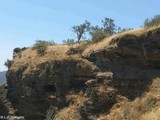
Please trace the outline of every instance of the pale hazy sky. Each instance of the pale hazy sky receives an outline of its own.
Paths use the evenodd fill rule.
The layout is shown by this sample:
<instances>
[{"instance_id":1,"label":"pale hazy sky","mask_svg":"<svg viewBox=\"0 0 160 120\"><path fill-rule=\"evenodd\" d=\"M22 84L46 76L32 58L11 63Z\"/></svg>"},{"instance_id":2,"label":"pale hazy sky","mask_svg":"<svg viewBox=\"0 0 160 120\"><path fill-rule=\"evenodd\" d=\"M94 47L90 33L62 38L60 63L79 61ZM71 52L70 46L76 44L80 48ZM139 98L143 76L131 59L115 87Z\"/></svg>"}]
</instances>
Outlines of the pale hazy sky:
<instances>
[{"instance_id":1,"label":"pale hazy sky","mask_svg":"<svg viewBox=\"0 0 160 120\"><path fill-rule=\"evenodd\" d=\"M35 40L40 39L49 40L53 40L57 43L62 43L62 40L69 38L75 38L75 37L71 30L71 26L81 24L86 20L90 21L92 25L101 25L101 20L105 18L105 17L109 17L115 20L116 25L123 27L130 28L137 28L142 26L143 22L147 17L151 17L157 14L160 14L160 0L1 0L0 3L0 49L1 53L0 64L0 71L6 70L4 63L8 57L8 59L12 59L12 52L15 47L22 47L26 46L26 47L30 46L34 44Z\"/></svg>"}]
</instances>

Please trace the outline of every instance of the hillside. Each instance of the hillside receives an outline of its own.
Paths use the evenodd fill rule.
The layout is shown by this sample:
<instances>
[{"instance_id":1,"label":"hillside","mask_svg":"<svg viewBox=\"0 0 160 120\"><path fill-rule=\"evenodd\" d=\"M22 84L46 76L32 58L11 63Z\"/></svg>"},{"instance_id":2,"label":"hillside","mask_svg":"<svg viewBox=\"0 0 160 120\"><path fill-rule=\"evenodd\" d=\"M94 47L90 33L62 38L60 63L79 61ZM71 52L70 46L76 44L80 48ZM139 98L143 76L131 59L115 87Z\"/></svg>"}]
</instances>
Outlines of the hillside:
<instances>
[{"instance_id":1,"label":"hillside","mask_svg":"<svg viewBox=\"0 0 160 120\"><path fill-rule=\"evenodd\" d=\"M5 82L6 78L5 77L6 71L2 71L4 72L0 72L0 84Z\"/></svg>"},{"instance_id":2,"label":"hillside","mask_svg":"<svg viewBox=\"0 0 160 120\"><path fill-rule=\"evenodd\" d=\"M43 55L38 55L36 51L30 48L23 51L14 58L11 66L7 73L7 99L11 106L4 105L8 111L10 116L24 116L26 120L102 120L153 120L160 116L160 48L160 26L152 27L152 28L132 30L117 34L104 39L103 41L95 43L88 43L78 44L71 46L64 45L48 46L46 53ZM2 99L1 102L6 104Z\"/></svg>"}]
</instances>

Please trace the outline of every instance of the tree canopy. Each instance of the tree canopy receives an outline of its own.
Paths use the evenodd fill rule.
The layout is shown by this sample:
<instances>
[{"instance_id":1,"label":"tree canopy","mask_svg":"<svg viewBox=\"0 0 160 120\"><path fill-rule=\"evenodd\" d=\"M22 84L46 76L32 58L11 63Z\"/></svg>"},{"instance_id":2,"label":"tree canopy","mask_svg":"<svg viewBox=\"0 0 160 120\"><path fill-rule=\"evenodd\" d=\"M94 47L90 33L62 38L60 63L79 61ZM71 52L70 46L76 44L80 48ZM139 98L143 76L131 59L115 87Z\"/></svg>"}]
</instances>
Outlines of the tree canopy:
<instances>
[{"instance_id":1,"label":"tree canopy","mask_svg":"<svg viewBox=\"0 0 160 120\"><path fill-rule=\"evenodd\" d=\"M144 27L148 27L160 25L160 15L155 15L154 17L149 19L150 18L146 18L144 22Z\"/></svg>"},{"instance_id":2,"label":"tree canopy","mask_svg":"<svg viewBox=\"0 0 160 120\"><path fill-rule=\"evenodd\" d=\"M104 32L110 35L117 33L116 32L116 26L113 19L109 18L104 17L106 18L103 20L102 21Z\"/></svg>"},{"instance_id":3,"label":"tree canopy","mask_svg":"<svg viewBox=\"0 0 160 120\"><path fill-rule=\"evenodd\" d=\"M78 43L80 43L81 38L84 38L85 33L89 31L90 29L90 22L88 22L87 19L84 23L79 25L75 26L72 27L74 33L76 33L76 35Z\"/></svg>"}]
</instances>

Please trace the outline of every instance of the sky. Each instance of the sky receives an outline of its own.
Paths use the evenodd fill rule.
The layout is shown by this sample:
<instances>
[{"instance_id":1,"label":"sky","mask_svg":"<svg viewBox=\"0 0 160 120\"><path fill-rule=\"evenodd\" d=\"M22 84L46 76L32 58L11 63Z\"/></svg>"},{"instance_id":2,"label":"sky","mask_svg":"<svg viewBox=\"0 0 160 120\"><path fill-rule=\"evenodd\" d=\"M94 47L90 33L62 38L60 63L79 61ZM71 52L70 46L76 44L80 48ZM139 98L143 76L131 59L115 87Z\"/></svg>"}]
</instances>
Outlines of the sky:
<instances>
[{"instance_id":1,"label":"sky","mask_svg":"<svg viewBox=\"0 0 160 120\"><path fill-rule=\"evenodd\" d=\"M86 19L93 25L101 25L101 22L106 16L115 20L115 24L123 28L138 28L142 26L145 19L153 17L155 15L160 14L160 0L1 0L0 3L0 50L1 54L0 61L0 72L8 69L4 66L4 62L8 59L12 59L13 49L17 47L30 47L34 44L36 40L53 40L57 43L62 43L62 40L66 40L68 38L76 38L71 28L72 26L82 24Z\"/></svg>"}]
</instances>

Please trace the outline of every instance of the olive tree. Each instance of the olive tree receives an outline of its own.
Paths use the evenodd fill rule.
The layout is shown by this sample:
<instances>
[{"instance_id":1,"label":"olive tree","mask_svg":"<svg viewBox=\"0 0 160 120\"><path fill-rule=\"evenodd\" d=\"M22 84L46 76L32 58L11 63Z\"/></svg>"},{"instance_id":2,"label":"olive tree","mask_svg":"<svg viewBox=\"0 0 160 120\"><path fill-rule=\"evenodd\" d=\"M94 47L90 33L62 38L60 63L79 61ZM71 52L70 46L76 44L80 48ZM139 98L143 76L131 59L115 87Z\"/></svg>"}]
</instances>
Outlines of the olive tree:
<instances>
[{"instance_id":1,"label":"olive tree","mask_svg":"<svg viewBox=\"0 0 160 120\"><path fill-rule=\"evenodd\" d=\"M116 28L117 28L115 24L113 19L109 18L106 18L103 20L102 21L104 32L110 35L112 35L116 33Z\"/></svg>"},{"instance_id":2,"label":"olive tree","mask_svg":"<svg viewBox=\"0 0 160 120\"><path fill-rule=\"evenodd\" d=\"M82 24L73 26L72 29L74 33L75 33L77 38L77 42L80 43L80 41L83 37L84 39L84 36L86 33L87 32L90 30L90 22L87 21L87 20Z\"/></svg>"}]
</instances>

